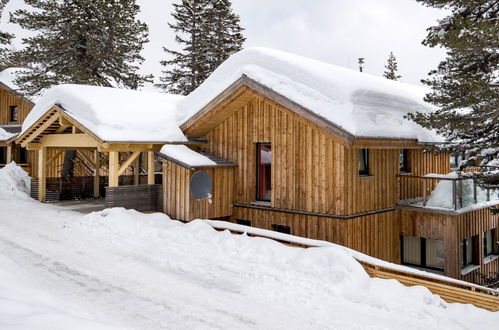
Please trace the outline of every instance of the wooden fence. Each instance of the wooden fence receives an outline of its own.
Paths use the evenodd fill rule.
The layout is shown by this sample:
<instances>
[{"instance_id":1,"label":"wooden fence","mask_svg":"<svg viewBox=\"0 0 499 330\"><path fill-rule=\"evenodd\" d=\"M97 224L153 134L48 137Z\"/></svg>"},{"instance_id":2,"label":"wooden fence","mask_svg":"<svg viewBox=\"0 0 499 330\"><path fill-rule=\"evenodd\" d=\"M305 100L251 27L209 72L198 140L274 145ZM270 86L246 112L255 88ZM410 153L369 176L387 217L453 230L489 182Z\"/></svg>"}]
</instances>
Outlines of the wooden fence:
<instances>
[{"instance_id":1,"label":"wooden fence","mask_svg":"<svg viewBox=\"0 0 499 330\"><path fill-rule=\"evenodd\" d=\"M481 308L496 312L499 311L499 291L478 285L441 276L431 276L402 270L398 267L380 266L360 258L354 257L363 267L370 276L385 279L394 279L407 286L412 286L419 285L428 288L433 294L437 294L444 300L449 303L456 303L471 304ZM207 221L212 227L218 230L223 230L227 229L235 233L247 233L251 236L262 237L277 240L282 243L297 247L325 247L332 244L328 242L305 239L300 238L290 235L270 232L271 231L227 223L227 226L221 221Z\"/></svg>"}]
</instances>

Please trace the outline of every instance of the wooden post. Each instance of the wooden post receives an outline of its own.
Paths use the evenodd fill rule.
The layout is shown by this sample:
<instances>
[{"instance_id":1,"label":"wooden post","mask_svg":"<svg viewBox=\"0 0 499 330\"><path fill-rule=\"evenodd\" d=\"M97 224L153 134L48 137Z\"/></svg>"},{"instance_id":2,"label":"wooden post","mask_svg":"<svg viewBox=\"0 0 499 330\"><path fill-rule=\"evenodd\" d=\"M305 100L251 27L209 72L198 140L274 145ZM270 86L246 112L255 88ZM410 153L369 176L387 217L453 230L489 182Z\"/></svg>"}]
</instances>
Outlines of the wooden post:
<instances>
[{"instance_id":1,"label":"wooden post","mask_svg":"<svg viewBox=\"0 0 499 330\"><path fill-rule=\"evenodd\" d=\"M148 184L154 184L155 182L155 175L154 152L152 151L148 151Z\"/></svg>"},{"instance_id":2,"label":"wooden post","mask_svg":"<svg viewBox=\"0 0 499 330\"><path fill-rule=\"evenodd\" d=\"M47 164L46 161L47 151L46 147L42 146L38 152L38 200L41 202L45 202L46 198L46 168Z\"/></svg>"},{"instance_id":3,"label":"wooden post","mask_svg":"<svg viewBox=\"0 0 499 330\"><path fill-rule=\"evenodd\" d=\"M109 181L108 186L111 187L118 187L119 185L119 174L118 176L119 168L119 152L117 151L110 151L109 154Z\"/></svg>"},{"instance_id":4,"label":"wooden post","mask_svg":"<svg viewBox=\"0 0 499 330\"><path fill-rule=\"evenodd\" d=\"M6 164L7 164L11 163L13 159L12 158L12 150L13 144L9 143L7 146L6 159Z\"/></svg>"},{"instance_id":5,"label":"wooden post","mask_svg":"<svg viewBox=\"0 0 499 330\"><path fill-rule=\"evenodd\" d=\"M133 180L133 184L135 185L139 185L139 173L140 169L139 168L139 160L140 156L134 160L133 167L133 176L134 174Z\"/></svg>"},{"instance_id":6,"label":"wooden post","mask_svg":"<svg viewBox=\"0 0 499 330\"><path fill-rule=\"evenodd\" d=\"M99 174L100 168L100 158L99 151L95 149L93 158L94 164L94 173L93 190L93 194L94 198L99 198L100 196L100 178Z\"/></svg>"}]
</instances>

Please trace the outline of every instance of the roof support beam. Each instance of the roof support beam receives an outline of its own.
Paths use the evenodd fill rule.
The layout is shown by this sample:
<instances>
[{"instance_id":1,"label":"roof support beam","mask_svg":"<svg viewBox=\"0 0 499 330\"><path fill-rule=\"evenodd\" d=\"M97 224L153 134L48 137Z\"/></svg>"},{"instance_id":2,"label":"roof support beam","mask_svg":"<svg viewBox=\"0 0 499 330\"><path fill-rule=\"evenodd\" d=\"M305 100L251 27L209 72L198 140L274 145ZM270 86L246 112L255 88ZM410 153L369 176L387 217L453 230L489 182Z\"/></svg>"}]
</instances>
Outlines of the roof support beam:
<instances>
[{"instance_id":1,"label":"roof support beam","mask_svg":"<svg viewBox=\"0 0 499 330\"><path fill-rule=\"evenodd\" d=\"M61 155L64 151L65 150L59 150L59 151L48 160L47 159L46 165L47 167L51 165L51 163Z\"/></svg>"},{"instance_id":2,"label":"roof support beam","mask_svg":"<svg viewBox=\"0 0 499 330\"><path fill-rule=\"evenodd\" d=\"M150 151L149 150L147 159L148 167L148 184L154 184L155 182L155 169L154 156L154 152Z\"/></svg>"},{"instance_id":3,"label":"roof support beam","mask_svg":"<svg viewBox=\"0 0 499 330\"><path fill-rule=\"evenodd\" d=\"M30 136L25 139L22 143L22 147L26 147L26 145L35 139L55 122L59 119L59 115L52 115L49 119L34 131L33 132L32 131Z\"/></svg>"},{"instance_id":4,"label":"roof support beam","mask_svg":"<svg viewBox=\"0 0 499 330\"><path fill-rule=\"evenodd\" d=\"M110 151L109 154L109 182L108 186L111 187L118 187L119 185L119 177L118 173L119 169L119 152L117 151Z\"/></svg>"},{"instance_id":5,"label":"roof support beam","mask_svg":"<svg viewBox=\"0 0 499 330\"><path fill-rule=\"evenodd\" d=\"M135 151L124 163L119 169L118 174L118 176L122 174L132 163L140 154L142 152L138 151Z\"/></svg>"},{"instance_id":6,"label":"roof support beam","mask_svg":"<svg viewBox=\"0 0 499 330\"><path fill-rule=\"evenodd\" d=\"M41 144L46 147L60 147L77 148L82 147L93 148L97 148L99 144L96 140L86 134L80 133L78 134L53 134L47 135L41 138L40 141Z\"/></svg>"}]
</instances>

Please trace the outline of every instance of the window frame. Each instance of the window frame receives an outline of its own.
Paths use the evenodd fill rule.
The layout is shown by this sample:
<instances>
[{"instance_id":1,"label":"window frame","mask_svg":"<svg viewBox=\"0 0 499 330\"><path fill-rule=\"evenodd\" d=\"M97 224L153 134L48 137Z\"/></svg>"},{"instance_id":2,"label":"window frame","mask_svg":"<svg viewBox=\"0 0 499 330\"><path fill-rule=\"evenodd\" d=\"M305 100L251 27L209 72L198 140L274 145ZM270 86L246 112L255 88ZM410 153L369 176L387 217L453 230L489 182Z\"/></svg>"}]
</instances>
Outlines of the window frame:
<instances>
[{"instance_id":1,"label":"window frame","mask_svg":"<svg viewBox=\"0 0 499 330\"><path fill-rule=\"evenodd\" d=\"M260 159L261 153L260 151L262 146L268 146L270 147L270 151L272 154L272 144L269 142L257 142L256 145L256 196L256 201L258 202L267 203L271 203L272 193L272 181L270 178L271 194L271 198L269 199L261 199L259 194L260 190ZM272 162L271 160L270 166L271 174L272 172Z\"/></svg>"},{"instance_id":2,"label":"window frame","mask_svg":"<svg viewBox=\"0 0 499 330\"><path fill-rule=\"evenodd\" d=\"M13 105L9 106L9 122L17 122L19 120L18 115L18 106L16 105Z\"/></svg>"},{"instance_id":3,"label":"window frame","mask_svg":"<svg viewBox=\"0 0 499 330\"><path fill-rule=\"evenodd\" d=\"M400 246L401 250L400 252L401 264L404 265L431 270L441 272L445 272L445 261L443 267L444 268L440 268L427 265L427 250L426 241L429 240L428 238L405 235L400 235ZM407 237L420 238L420 243L419 247L420 249L419 254L420 264L416 264L404 261L404 236ZM443 240L432 239L438 241L443 241L445 247L445 241ZM444 253L444 257L448 257L445 255Z\"/></svg>"},{"instance_id":4,"label":"window frame","mask_svg":"<svg viewBox=\"0 0 499 330\"><path fill-rule=\"evenodd\" d=\"M495 245L497 245L495 237L496 237L496 229L491 229L484 232L483 233L483 259L496 255L496 249ZM487 233L490 233L491 235L490 240L491 238L492 247L491 251L487 255L486 248L487 242L486 237L487 239Z\"/></svg>"},{"instance_id":5,"label":"window frame","mask_svg":"<svg viewBox=\"0 0 499 330\"><path fill-rule=\"evenodd\" d=\"M369 163L369 149L365 148L361 148L363 149L358 149L359 151L358 155L359 159L358 166L358 170L359 176L363 177L370 176ZM362 160L364 164L364 169L361 169L361 164Z\"/></svg>"},{"instance_id":6,"label":"window frame","mask_svg":"<svg viewBox=\"0 0 499 330\"><path fill-rule=\"evenodd\" d=\"M285 234L289 234L290 235L292 234L291 229L291 227L286 225L276 224L272 224L271 226L273 231Z\"/></svg>"},{"instance_id":7,"label":"window frame","mask_svg":"<svg viewBox=\"0 0 499 330\"><path fill-rule=\"evenodd\" d=\"M460 247L460 260L461 270L463 270L469 267L476 266L480 265L479 264L477 257L478 247L477 245L478 241L478 235L473 235L475 236L467 237L461 240ZM468 264L467 257L467 247L470 246L471 248L471 260ZM471 244L468 244L468 240L470 240Z\"/></svg>"}]
</instances>

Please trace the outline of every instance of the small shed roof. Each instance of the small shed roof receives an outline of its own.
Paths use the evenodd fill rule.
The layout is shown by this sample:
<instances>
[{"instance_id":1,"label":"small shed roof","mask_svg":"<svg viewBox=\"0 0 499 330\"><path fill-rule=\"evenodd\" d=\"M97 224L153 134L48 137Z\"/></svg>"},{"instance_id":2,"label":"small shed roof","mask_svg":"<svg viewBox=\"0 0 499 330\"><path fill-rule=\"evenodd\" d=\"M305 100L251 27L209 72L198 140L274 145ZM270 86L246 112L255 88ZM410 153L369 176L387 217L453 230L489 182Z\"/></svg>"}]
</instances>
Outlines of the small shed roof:
<instances>
[{"instance_id":1,"label":"small shed roof","mask_svg":"<svg viewBox=\"0 0 499 330\"><path fill-rule=\"evenodd\" d=\"M186 123L192 117L240 79L246 77L301 106L313 114L331 123L346 132L358 138L416 139L420 142L442 142L446 140L436 133L404 118L405 114L417 111L427 113L436 109L423 100L429 89L379 77L293 54L266 48L248 48L232 56L218 67L204 83L179 103L179 113L185 114L182 123Z\"/></svg>"},{"instance_id":2,"label":"small shed roof","mask_svg":"<svg viewBox=\"0 0 499 330\"><path fill-rule=\"evenodd\" d=\"M122 142L153 143L184 142L188 140L179 128L176 110L176 105L183 96L104 87L81 85L60 85L51 88L45 92L23 123L21 135L27 131L41 118L55 106L59 107L63 112L105 142Z\"/></svg>"},{"instance_id":3,"label":"small shed roof","mask_svg":"<svg viewBox=\"0 0 499 330\"><path fill-rule=\"evenodd\" d=\"M19 125L0 125L0 142L5 142L14 139L19 134L21 130L21 126Z\"/></svg>"},{"instance_id":4,"label":"small shed roof","mask_svg":"<svg viewBox=\"0 0 499 330\"><path fill-rule=\"evenodd\" d=\"M188 147L184 145L164 145L160 151L159 156L167 160L189 169L192 169L204 167L232 167L236 166L236 164L227 160L218 157L208 153L195 151Z\"/></svg>"}]
</instances>

